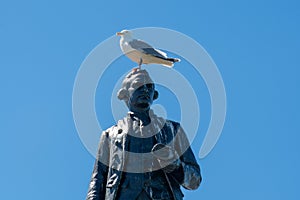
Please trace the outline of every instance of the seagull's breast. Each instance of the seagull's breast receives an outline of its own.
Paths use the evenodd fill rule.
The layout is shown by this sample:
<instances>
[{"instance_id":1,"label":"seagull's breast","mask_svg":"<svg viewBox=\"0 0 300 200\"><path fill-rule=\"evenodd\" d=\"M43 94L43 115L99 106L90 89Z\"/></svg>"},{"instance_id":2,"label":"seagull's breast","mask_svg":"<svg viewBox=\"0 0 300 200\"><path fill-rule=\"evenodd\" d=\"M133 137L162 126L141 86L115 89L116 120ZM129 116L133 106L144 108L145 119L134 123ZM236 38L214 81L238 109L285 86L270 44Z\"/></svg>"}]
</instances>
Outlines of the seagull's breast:
<instances>
[{"instance_id":1,"label":"seagull's breast","mask_svg":"<svg viewBox=\"0 0 300 200\"><path fill-rule=\"evenodd\" d=\"M122 50L124 54L126 54L131 51L134 50L129 44L128 41L122 40L120 40L120 44L121 50Z\"/></svg>"},{"instance_id":2,"label":"seagull's breast","mask_svg":"<svg viewBox=\"0 0 300 200\"><path fill-rule=\"evenodd\" d=\"M123 53L134 62L139 63L141 58L142 58L142 53L139 51L131 47L128 41L124 40L121 39L120 42L120 46Z\"/></svg>"},{"instance_id":3,"label":"seagull's breast","mask_svg":"<svg viewBox=\"0 0 300 200\"><path fill-rule=\"evenodd\" d=\"M124 42L123 47L123 51L124 53L128 53L128 52L133 50L133 49L129 44L128 42Z\"/></svg>"}]
</instances>

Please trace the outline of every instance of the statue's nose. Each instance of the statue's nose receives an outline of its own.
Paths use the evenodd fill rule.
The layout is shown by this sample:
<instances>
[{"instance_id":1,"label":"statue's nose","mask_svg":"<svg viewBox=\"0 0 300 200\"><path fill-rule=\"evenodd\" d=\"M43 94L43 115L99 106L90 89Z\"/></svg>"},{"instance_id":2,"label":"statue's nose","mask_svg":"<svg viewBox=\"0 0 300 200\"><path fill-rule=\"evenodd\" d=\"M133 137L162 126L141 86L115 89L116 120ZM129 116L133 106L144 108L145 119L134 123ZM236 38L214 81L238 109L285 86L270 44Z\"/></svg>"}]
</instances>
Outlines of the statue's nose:
<instances>
[{"instance_id":1,"label":"statue's nose","mask_svg":"<svg viewBox=\"0 0 300 200\"><path fill-rule=\"evenodd\" d=\"M147 86L145 85L143 85L142 88L143 90L148 92L149 90Z\"/></svg>"}]
</instances>

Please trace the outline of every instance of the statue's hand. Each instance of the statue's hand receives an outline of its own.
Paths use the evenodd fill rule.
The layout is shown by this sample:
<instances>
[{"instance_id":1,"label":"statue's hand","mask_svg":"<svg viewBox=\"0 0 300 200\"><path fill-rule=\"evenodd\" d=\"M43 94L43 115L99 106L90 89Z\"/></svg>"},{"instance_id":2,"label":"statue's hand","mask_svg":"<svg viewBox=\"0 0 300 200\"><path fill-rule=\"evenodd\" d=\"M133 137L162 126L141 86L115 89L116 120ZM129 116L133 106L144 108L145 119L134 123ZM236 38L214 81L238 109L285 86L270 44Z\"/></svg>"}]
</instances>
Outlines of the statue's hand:
<instances>
[{"instance_id":1,"label":"statue's hand","mask_svg":"<svg viewBox=\"0 0 300 200\"><path fill-rule=\"evenodd\" d=\"M155 145L154 146L151 151L152 151L152 154L157 158L158 162L165 172L168 173L172 172L180 166L180 161L179 156L175 150L171 147L170 146L159 143Z\"/></svg>"}]
</instances>

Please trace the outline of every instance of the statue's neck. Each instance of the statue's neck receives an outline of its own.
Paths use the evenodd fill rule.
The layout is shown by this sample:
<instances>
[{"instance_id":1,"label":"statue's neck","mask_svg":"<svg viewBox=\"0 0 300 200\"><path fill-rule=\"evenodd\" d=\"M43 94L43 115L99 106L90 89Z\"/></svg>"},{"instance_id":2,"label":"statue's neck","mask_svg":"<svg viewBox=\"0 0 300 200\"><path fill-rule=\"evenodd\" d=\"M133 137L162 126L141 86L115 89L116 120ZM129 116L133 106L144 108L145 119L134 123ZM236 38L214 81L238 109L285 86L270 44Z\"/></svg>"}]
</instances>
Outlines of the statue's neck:
<instances>
[{"instance_id":1,"label":"statue's neck","mask_svg":"<svg viewBox=\"0 0 300 200\"><path fill-rule=\"evenodd\" d=\"M145 126L149 124L151 121L150 115L149 114L149 110L141 112L135 111L131 111L135 117L136 117L140 120L141 120L143 125Z\"/></svg>"}]
</instances>

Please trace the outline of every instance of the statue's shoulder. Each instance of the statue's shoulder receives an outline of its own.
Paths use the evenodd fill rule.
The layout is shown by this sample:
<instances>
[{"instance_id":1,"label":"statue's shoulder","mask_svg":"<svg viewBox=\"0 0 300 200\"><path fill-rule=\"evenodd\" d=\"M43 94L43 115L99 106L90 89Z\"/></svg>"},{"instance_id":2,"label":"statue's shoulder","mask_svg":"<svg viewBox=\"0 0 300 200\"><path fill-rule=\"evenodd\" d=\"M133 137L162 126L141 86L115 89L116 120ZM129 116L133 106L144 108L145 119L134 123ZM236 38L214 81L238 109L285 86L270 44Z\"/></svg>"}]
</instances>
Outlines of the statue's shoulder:
<instances>
[{"instance_id":1,"label":"statue's shoulder","mask_svg":"<svg viewBox=\"0 0 300 200\"><path fill-rule=\"evenodd\" d=\"M172 120L167 119L165 120L167 125L174 127L176 129L178 129L180 127L180 123Z\"/></svg>"},{"instance_id":2,"label":"statue's shoulder","mask_svg":"<svg viewBox=\"0 0 300 200\"><path fill-rule=\"evenodd\" d=\"M107 137L112 137L116 131L118 127L117 123L116 125L114 125L108 128L102 132L103 135Z\"/></svg>"},{"instance_id":3,"label":"statue's shoulder","mask_svg":"<svg viewBox=\"0 0 300 200\"><path fill-rule=\"evenodd\" d=\"M167 119L166 121L169 123L170 123L175 126L180 126L180 123L172 120Z\"/></svg>"},{"instance_id":4,"label":"statue's shoulder","mask_svg":"<svg viewBox=\"0 0 300 200\"><path fill-rule=\"evenodd\" d=\"M108 137L116 137L120 134L124 132L124 130L127 130L128 128L128 126L126 122L127 122L126 118L119 120L118 123L110 127L104 131L103 130L103 134L104 134Z\"/></svg>"}]
</instances>

